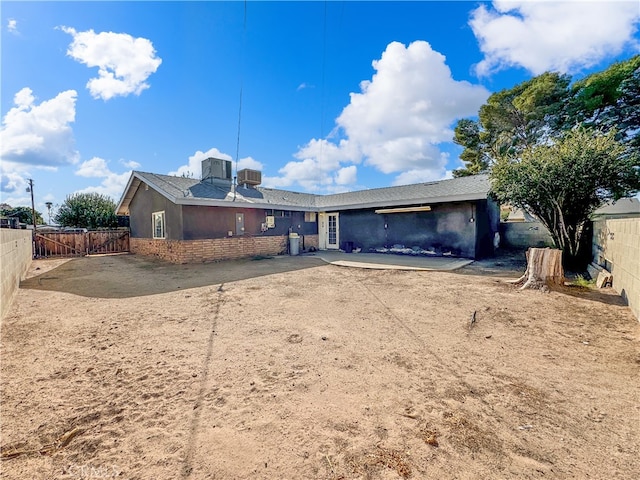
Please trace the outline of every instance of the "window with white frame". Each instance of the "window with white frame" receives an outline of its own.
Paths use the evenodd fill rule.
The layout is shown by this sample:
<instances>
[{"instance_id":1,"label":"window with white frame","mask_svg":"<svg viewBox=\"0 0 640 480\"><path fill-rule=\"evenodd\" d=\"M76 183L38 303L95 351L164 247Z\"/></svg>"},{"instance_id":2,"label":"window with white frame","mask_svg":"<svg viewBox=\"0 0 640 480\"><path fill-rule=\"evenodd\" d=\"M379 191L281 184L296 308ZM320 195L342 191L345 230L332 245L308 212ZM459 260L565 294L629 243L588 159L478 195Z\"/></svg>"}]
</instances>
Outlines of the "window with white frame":
<instances>
[{"instance_id":1,"label":"window with white frame","mask_svg":"<svg viewBox=\"0 0 640 480\"><path fill-rule=\"evenodd\" d=\"M165 239L165 214L164 210L159 212L153 212L152 217L153 239Z\"/></svg>"}]
</instances>

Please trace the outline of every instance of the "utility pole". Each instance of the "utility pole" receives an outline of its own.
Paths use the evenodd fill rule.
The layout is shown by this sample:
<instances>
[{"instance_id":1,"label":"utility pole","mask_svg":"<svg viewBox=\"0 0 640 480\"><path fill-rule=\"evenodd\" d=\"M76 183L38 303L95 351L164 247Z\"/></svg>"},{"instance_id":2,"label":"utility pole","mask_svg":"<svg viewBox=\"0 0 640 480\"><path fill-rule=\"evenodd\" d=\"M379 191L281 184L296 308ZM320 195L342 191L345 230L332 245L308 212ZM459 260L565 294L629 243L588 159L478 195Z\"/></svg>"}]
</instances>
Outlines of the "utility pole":
<instances>
[{"instance_id":1,"label":"utility pole","mask_svg":"<svg viewBox=\"0 0 640 480\"><path fill-rule=\"evenodd\" d=\"M29 187L26 189L31 193L32 215L32 220L34 231L34 235L37 227L36 222L36 217L34 200L33 185L33 181L32 179L28 179Z\"/></svg>"}]
</instances>

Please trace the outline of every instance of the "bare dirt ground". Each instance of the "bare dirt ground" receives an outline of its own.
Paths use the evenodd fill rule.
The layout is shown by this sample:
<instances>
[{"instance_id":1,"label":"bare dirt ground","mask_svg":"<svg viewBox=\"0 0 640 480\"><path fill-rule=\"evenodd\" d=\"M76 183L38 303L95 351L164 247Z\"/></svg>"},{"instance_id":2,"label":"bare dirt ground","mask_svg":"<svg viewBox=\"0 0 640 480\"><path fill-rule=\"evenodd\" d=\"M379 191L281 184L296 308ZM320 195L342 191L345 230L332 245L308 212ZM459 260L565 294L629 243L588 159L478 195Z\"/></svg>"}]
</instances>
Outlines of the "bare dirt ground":
<instances>
[{"instance_id":1,"label":"bare dirt ground","mask_svg":"<svg viewBox=\"0 0 640 480\"><path fill-rule=\"evenodd\" d=\"M596 291L574 287L547 293L515 290L504 279L520 275L518 259L476 263L454 273L364 270L326 265L314 258L289 258L176 267L135 256L111 256L58 261L34 261L33 274L41 274L25 282L1 328L1 363L2 479L120 478L125 479L374 479L415 478L454 479L525 478L634 479L640 470L640 325L612 290Z\"/></svg>"}]
</instances>

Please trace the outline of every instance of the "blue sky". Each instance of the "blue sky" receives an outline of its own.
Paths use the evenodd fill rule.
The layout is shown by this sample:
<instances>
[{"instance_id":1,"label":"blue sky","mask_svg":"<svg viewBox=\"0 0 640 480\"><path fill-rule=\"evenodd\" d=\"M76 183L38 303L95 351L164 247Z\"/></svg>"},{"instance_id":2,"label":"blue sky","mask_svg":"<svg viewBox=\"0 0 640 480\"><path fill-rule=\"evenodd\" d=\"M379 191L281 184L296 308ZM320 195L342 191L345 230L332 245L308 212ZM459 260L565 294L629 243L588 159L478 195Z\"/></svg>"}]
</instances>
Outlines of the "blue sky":
<instances>
[{"instance_id":1,"label":"blue sky","mask_svg":"<svg viewBox=\"0 0 640 480\"><path fill-rule=\"evenodd\" d=\"M508 2L254 2L1 2L1 200L14 206L31 204L25 179L33 178L37 210L45 212L45 202L61 203L69 193L95 191L119 199L132 170L200 176L200 160L210 155L237 161L239 168L255 168L263 171L263 185L298 191L327 193L443 179L459 166L459 148L450 142L457 119L474 116L489 95L548 70L567 72L577 78L640 53L640 7L637 1L603 2L512 1Z\"/></svg>"}]
</instances>

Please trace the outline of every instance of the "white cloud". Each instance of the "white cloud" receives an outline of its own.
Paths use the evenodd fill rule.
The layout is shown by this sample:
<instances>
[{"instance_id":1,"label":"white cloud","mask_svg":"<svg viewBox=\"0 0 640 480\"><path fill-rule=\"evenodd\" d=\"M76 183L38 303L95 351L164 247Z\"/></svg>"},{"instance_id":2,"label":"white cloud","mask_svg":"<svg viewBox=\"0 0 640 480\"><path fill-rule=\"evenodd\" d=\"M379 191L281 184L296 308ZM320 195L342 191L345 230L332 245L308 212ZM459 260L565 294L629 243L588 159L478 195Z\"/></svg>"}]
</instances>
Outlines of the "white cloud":
<instances>
[{"instance_id":1,"label":"white cloud","mask_svg":"<svg viewBox=\"0 0 640 480\"><path fill-rule=\"evenodd\" d=\"M103 32L97 34L92 30L81 32L69 27L60 27L64 32L73 36L73 40L68 49L67 54L77 61L91 67L99 67L98 78L89 79L87 87L94 98L101 98L105 101L117 96L138 95L150 85L146 82L148 77L156 71L163 60L156 56L156 52L151 41L144 38L135 38L125 33Z\"/></svg>"},{"instance_id":2,"label":"white cloud","mask_svg":"<svg viewBox=\"0 0 640 480\"><path fill-rule=\"evenodd\" d=\"M357 179L357 168L354 164L350 166L342 168L336 172L334 177L334 181L336 185L351 185L356 183Z\"/></svg>"},{"instance_id":3,"label":"white cloud","mask_svg":"<svg viewBox=\"0 0 640 480\"><path fill-rule=\"evenodd\" d=\"M19 34L17 20L10 18L7 23L7 31L13 34Z\"/></svg>"},{"instance_id":4,"label":"white cloud","mask_svg":"<svg viewBox=\"0 0 640 480\"><path fill-rule=\"evenodd\" d=\"M131 171L118 174L111 172L106 176L100 185L87 187L79 190L73 193L97 193L109 196L116 202L119 200L123 193L131 174Z\"/></svg>"},{"instance_id":5,"label":"white cloud","mask_svg":"<svg viewBox=\"0 0 640 480\"><path fill-rule=\"evenodd\" d=\"M407 47L397 42L390 43L380 59L372 64L376 72L371 81L361 82L361 93L352 93L350 103L343 111L337 121L347 134L350 142L355 142L359 145L368 165L372 165L384 173L406 170L412 168L424 168L437 165L440 157L437 144L450 141L453 135L451 125L458 118L476 114L480 105L487 99L489 93L484 87L453 79L445 57L432 49L426 41L416 41Z\"/></svg>"},{"instance_id":6,"label":"white cloud","mask_svg":"<svg viewBox=\"0 0 640 480\"><path fill-rule=\"evenodd\" d=\"M315 88L315 86L314 85L303 82L298 86L296 90L299 91L309 88Z\"/></svg>"},{"instance_id":7,"label":"white cloud","mask_svg":"<svg viewBox=\"0 0 640 480\"><path fill-rule=\"evenodd\" d=\"M397 42L390 43L379 60L372 62L375 73L371 80L361 81L359 93L351 93L351 100L336 120L337 126L332 135L344 134L344 138L337 142L326 140L312 140L294 155L299 161L290 162L280 170L281 177L266 179L276 186L289 186L296 183L308 190L329 190L340 181L350 178L348 174L336 175L340 169L362 162L386 174L397 172L420 172L420 178L442 178L446 173L439 144L451 141L453 136L452 125L457 119L474 115L490 94L484 87L453 79L445 57L431 48L430 44L424 41L416 41L407 46ZM409 173L401 178L411 178Z\"/></svg>"},{"instance_id":8,"label":"white cloud","mask_svg":"<svg viewBox=\"0 0 640 480\"><path fill-rule=\"evenodd\" d=\"M483 76L508 67L522 67L537 75L549 70L567 73L593 66L609 56L618 54L626 47L634 43L637 50L638 44L632 39L640 20L640 9L637 1L551 1L501 0L492 2L493 8L482 5L472 11L469 23L477 38L484 58L476 67L476 73Z\"/></svg>"},{"instance_id":9,"label":"white cloud","mask_svg":"<svg viewBox=\"0 0 640 480\"><path fill-rule=\"evenodd\" d=\"M232 160L232 156L221 152L216 148L214 147L205 152L199 151L190 156L186 165L181 166L175 171L168 172L168 175L179 176L186 176L200 179L202 175L201 162L205 159L211 157L226 160Z\"/></svg>"},{"instance_id":10,"label":"white cloud","mask_svg":"<svg viewBox=\"0 0 640 480\"><path fill-rule=\"evenodd\" d=\"M336 172L341 169L341 162L346 161L356 163L360 161L360 156L345 139L336 144L326 140L313 139L299 149L294 156L299 160L289 162L279 170L280 177L263 177L263 185L277 188L288 187L297 184L309 191L330 190L337 177ZM347 178L343 173L342 179Z\"/></svg>"},{"instance_id":11,"label":"white cloud","mask_svg":"<svg viewBox=\"0 0 640 480\"><path fill-rule=\"evenodd\" d=\"M107 176L111 173L108 167L106 160L98 157L95 157L82 163L76 171L75 174L80 176L87 177L103 177Z\"/></svg>"},{"instance_id":12,"label":"white cloud","mask_svg":"<svg viewBox=\"0 0 640 480\"><path fill-rule=\"evenodd\" d=\"M451 178L451 172L445 170L449 154L444 152L440 154L440 162L432 167L422 168L417 168L402 172L396 176L392 183L394 186L399 185L404 185L439 180L446 178Z\"/></svg>"},{"instance_id":13,"label":"white cloud","mask_svg":"<svg viewBox=\"0 0 640 480\"><path fill-rule=\"evenodd\" d=\"M121 164L130 169L136 169L140 167L142 165L141 164L135 161L126 161L122 159L120 161Z\"/></svg>"},{"instance_id":14,"label":"white cloud","mask_svg":"<svg viewBox=\"0 0 640 480\"><path fill-rule=\"evenodd\" d=\"M0 133L0 157L2 161L0 188L4 191L12 191L18 187L18 177L24 179L28 169L33 167L41 169L54 169L60 166L77 163L79 155L75 148L75 142L70 124L75 121L75 105L77 92L73 90L62 92L54 98L37 104L31 89L25 87L14 95L14 107L9 110L3 118Z\"/></svg>"},{"instance_id":15,"label":"white cloud","mask_svg":"<svg viewBox=\"0 0 640 480\"><path fill-rule=\"evenodd\" d=\"M247 169L251 169L261 171L263 170L264 166L262 163L256 160L251 157L247 157L238 160L237 166L237 170Z\"/></svg>"},{"instance_id":16,"label":"white cloud","mask_svg":"<svg viewBox=\"0 0 640 480\"><path fill-rule=\"evenodd\" d=\"M303 159L305 160L294 162L289 162L279 170L281 177L263 177L263 185L269 187L274 187L278 188L289 187L296 183L303 187L307 191L318 191L321 186L326 187L333 183L333 172L314 159Z\"/></svg>"},{"instance_id":17,"label":"white cloud","mask_svg":"<svg viewBox=\"0 0 640 480\"><path fill-rule=\"evenodd\" d=\"M25 175L20 172L13 170L9 170L5 171L5 167L4 162L0 168L1 173L0 178L0 190L4 193L9 193L24 192L27 186Z\"/></svg>"},{"instance_id":18,"label":"white cloud","mask_svg":"<svg viewBox=\"0 0 640 480\"><path fill-rule=\"evenodd\" d=\"M83 189L79 190L73 193L97 193L109 196L116 201L120 198L125 188L131 174L131 170L125 172L120 174L114 172L109 169L107 160L98 157L95 157L80 164L75 174L79 176L91 178L101 178L103 179L100 185L87 187Z\"/></svg>"}]
</instances>

